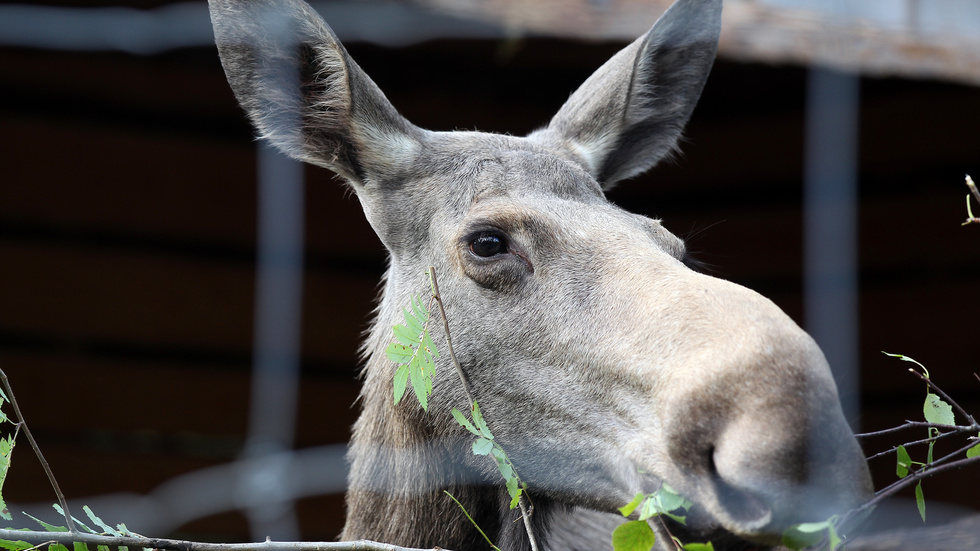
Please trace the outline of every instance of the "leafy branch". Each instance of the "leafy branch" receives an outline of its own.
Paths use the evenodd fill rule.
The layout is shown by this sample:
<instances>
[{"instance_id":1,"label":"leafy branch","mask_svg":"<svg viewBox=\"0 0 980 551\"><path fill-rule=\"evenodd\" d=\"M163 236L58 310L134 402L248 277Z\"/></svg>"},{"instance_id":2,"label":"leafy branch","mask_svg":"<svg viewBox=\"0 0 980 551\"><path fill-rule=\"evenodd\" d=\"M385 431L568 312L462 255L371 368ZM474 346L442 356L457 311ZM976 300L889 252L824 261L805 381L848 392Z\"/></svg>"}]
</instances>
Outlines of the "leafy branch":
<instances>
[{"instance_id":1,"label":"leafy branch","mask_svg":"<svg viewBox=\"0 0 980 551\"><path fill-rule=\"evenodd\" d=\"M15 433L6 439L2 449L4 458L2 463L3 473L0 483L5 479L16 437L22 428L56 495L62 509L68 531L73 534L77 532L65 498L49 464L44 457L31 432L25 421L5 371L0 368L0 378L6 391L3 399L9 401L14 411L16 420L15 425ZM6 520L13 520L1 497L0 504L4 504L2 517ZM10 421L4 413L1 420Z\"/></svg>"},{"instance_id":2,"label":"leafy branch","mask_svg":"<svg viewBox=\"0 0 980 551\"><path fill-rule=\"evenodd\" d=\"M479 456L488 455L494 458L497 467L505 482L505 486L511 498L510 508L520 507L522 517L532 550L538 551L538 545L530 523L530 513L524 503L526 484L522 483L513 464L488 427L472 394L464 372L455 354L447 316L439 289L434 267L430 267L426 273L429 277L431 296L426 306L419 297L413 297L411 304L412 310L402 308L406 324L393 326L396 342L392 342L386 350L387 357L399 364L393 380L395 403L399 402L410 382L423 409L427 410L429 397L433 391L432 378L435 372L435 359L440 356L428 332L429 312L433 299L438 305L443 322L444 333L451 362L455 369L470 407L471 421L456 408L452 408L452 415L460 425L477 437L472 446L473 453ZM457 500L449 494L492 547L496 547Z\"/></svg>"},{"instance_id":3,"label":"leafy branch","mask_svg":"<svg viewBox=\"0 0 980 551\"><path fill-rule=\"evenodd\" d=\"M129 530L125 524L118 524L114 527L103 521L87 505L82 508L94 528L69 514L66 504L66 500L49 465L44 459L33 437L29 436L29 440L34 451L43 466L60 504L54 504L54 509L64 517L66 526L55 525L26 514L30 518L41 526L44 530L33 530L0 528L0 548L9 551L25 551L46 547L51 551L88 551L92 545L100 551L107 551L114 547L122 551L135 548L145 551L158 550L181 551L435 551L402 547L390 544L364 540L345 542L274 542L269 540L259 543L231 544L225 543L207 543L182 540L145 537ZM12 435L0 438L0 485L7 476L10 464L10 453L20 432L30 435L30 430L17 402L7 375L0 368L0 376L6 391L0 389L0 408L7 401L13 406L16 420L11 419L0 409L0 422L12 422L15 427ZM3 504L4 520L12 521L12 516Z\"/></svg>"},{"instance_id":4,"label":"leafy branch","mask_svg":"<svg viewBox=\"0 0 980 551\"><path fill-rule=\"evenodd\" d=\"M675 492L668 484L662 483L660 488L650 494L637 493L629 503L619 509L620 513L628 518L636 511L638 519L620 524L612 533L612 543L614 551L648 551L656 544L656 536L647 520L653 518L659 518L664 529L670 537L676 549L684 551L715 551L712 542L700 543L694 542L684 543L671 534L663 519L664 515L681 524L686 524L686 516L678 513L688 511L693 503Z\"/></svg>"},{"instance_id":5,"label":"leafy branch","mask_svg":"<svg viewBox=\"0 0 980 551\"><path fill-rule=\"evenodd\" d=\"M428 332L430 298L429 305L423 304L420 298L416 296L411 299L411 311L407 308L403 308L404 325L394 325L393 330L396 340L386 348L386 356L399 365L394 376L394 402L398 404L403 397L409 380L422 410L427 410L429 397L433 388L432 380L436 369L434 358L439 357L439 353Z\"/></svg>"},{"instance_id":6,"label":"leafy branch","mask_svg":"<svg viewBox=\"0 0 980 551\"><path fill-rule=\"evenodd\" d=\"M505 486L511 498L510 509L517 507L520 503L521 497L526 487L520 480L512 463L501 446L495 440L480 412L478 404L474 400L471 410L472 423L456 408L452 408L452 414L459 424L477 437L472 446L472 450L475 455L482 456L489 455L494 458L498 469L501 475L505 480Z\"/></svg>"},{"instance_id":7,"label":"leafy branch","mask_svg":"<svg viewBox=\"0 0 980 551\"><path fill-rule=\"evenodd\" d=\"M917 508L924 522L926 515L922 480L945 471L980 462L980 445L977 441L980 434L980 424L958 403L953 399L932 380L928 371L921 363L907 356L885 352L886 355L916 364L923 372L910 368L910 372L927 384L926 396L923 406L923 415L925 422L907 420L904 424L894 428L856 435L860 438L865 438L897 433L904 430L926 428L927 438L912 441L872 455L868 459L873 459L894 453L896 457L896 474L900 479L877 491L873 499L842 516L837 523L838 528L855 523L855 519L863 518L876 506L899 491L915 484L915 496ZM937 441L953 436L966 437L968 443L938 458L934 457L934 446ZM926 461L913 460L907 448L927 444ZM965 420L964 424L956 424L956 413Z\"/></svg>"}]
</instances>

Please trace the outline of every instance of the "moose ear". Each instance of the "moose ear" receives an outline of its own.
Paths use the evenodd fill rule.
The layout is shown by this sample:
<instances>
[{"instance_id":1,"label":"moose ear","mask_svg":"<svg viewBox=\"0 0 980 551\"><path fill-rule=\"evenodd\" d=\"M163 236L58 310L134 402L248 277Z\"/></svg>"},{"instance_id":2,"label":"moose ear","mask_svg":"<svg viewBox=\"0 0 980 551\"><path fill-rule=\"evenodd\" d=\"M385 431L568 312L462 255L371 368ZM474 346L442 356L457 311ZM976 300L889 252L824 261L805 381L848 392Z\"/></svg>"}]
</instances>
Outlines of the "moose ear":
<instances>
[{"instance_id":1,"label":"moose ear","mask_svg":"<svg viewBox=\"0 0 980 551\"><path fill-rule=\"evenodd\" d=\"M399 115L375 84L353 61L332 31L314 10L300 0L208 0L218 51L228 80L238 101L246 111L261 136L291 157L333 170L357 186L396 171L413 158L419 146L421 131Z\"/></svg>"},{"instance_id":2,"label":"moose ear","mask_svg":"<svg viewBox=\"0 0 980 551\"><path fill-rule=\"evenodd\" d=\"M619 181L641 174L673 151L700 95L715 57L721 26L722 0L677 0L644 36L622 50L601 67L574 93L545 128L534 133L529 137L570 151L606 190Z\"/></svg>"}]
</instances>

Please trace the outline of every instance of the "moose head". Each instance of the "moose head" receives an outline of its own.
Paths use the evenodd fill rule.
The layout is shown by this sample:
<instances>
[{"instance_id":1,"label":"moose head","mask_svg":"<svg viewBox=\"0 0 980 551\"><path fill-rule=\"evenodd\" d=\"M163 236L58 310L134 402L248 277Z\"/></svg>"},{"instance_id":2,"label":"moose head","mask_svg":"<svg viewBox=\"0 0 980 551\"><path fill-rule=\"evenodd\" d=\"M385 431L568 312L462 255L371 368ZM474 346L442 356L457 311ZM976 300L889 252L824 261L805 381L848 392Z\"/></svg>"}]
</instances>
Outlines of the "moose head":
<instances>
[{"instance_id":1,"label":"moose head","mask_svg":"<svg viewBox=\"0 0 980 551\"><path fill-rule=\"evenodd\" d=\"M441 356L428 411L392 399L393 364L383 353L410 297L428 291L427 267L435 267L460 365L492 429L527 485L534 507L532 521L545 548L590 549L608 547L610 530L623 519L615 511L639 491L651 491L665 483L695 503L687 527L674 527L693 539L713 539L716 549L772 544L791 523L819 520L864 502L873 491L865 460L844 419L828 364L813 340L773 303L747 288L690 269L683 241L652 219L630 213L606 200L605 190L647 170L673 151L704 85L715 56L720 29L721 0L677 0L649 32L612 57L577 90L546 126L524 137L475 132L431 132L415 126L400 115L311 8L299 0L210 0L217 45L231 87L261 136L292 157L334 171L350 184L391 259L375 321L367 341L360 414L350 447L351 474L344 539L373 539L405 546L480 550L486 544L443 490L459 499L482 529L507 550L528 548L528 539L507 506L510 499L488 460L471 456L466 431L451 418L450 408L469 406L459 378Z\"/></svg>"}]
</instances>

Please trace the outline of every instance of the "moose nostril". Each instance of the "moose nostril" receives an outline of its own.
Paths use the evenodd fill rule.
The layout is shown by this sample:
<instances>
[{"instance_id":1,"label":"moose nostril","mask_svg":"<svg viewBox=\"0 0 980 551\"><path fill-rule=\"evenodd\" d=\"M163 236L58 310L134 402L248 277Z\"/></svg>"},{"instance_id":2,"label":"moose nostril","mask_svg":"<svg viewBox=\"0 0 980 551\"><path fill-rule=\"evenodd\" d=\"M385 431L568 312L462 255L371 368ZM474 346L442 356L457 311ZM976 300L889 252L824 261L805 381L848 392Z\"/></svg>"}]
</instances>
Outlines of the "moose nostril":
<instances>
[{"instance_id":1,"label":"moose nostril","mask_svg":"<svg viewBox=\"0 0 980 551\"><path fill-rule=\"evenodd\" d=\"M715 481L719 500L730 517L739 524L749 529L758 529L768 524L772 517L771 508L760 498L747 491L735 487L718 476Z\"/></svg>"}]
</instances>

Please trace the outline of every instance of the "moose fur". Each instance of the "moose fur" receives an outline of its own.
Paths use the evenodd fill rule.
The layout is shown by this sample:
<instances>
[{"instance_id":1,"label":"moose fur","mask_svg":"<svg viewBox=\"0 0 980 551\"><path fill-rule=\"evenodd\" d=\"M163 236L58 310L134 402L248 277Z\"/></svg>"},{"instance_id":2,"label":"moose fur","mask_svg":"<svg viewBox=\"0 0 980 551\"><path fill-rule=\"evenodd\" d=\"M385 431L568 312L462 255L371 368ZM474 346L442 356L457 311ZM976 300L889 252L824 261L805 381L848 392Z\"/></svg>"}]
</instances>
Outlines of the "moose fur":
<instances>
[{"instance_id":1,"label":"moose fur","mask_svg":"<svg viewBox=\"0 0 980 551\"><path fill-rule=\"evenodd\" d=\"M673 151L705 83L716 53L722 0L678 0L649 31L598 69L543 128L525 137L473 132L430 132L405 120L349 55L322 19L301 0L210 0L216 39L228 81L261 136L292 157L333 170L350 184L391 259L375 321L367 340L360 414L350 446L351 469L344 540L369 539L419 548L485 549L483 538L443 491L451 491L490 538L506 551L529 549L529 541L492 462L471 454L469 434L450 417L450 408L470 405L446 354L440 357L428 413L408 399L397 405L392 400L393 365L383 353L405 304L430 288L424 270L434 265L461 367L494 432L528 486L535 532L546 550L608 549L611 530L623 520L615 511L639 491L651 491L665 482L695 502L687 525L671 528L690 541L713 541L717 550L759 548L777 543L783 528L798 522L820 520L866 501L873 493L865 460L843 417L830 369L814 341L770 301L747 289L688 268L684 243L654 220L626 212L605 199L606 189L647 170ZM435 326L432 338L442 343L441 327Z\"/></svg>"}]
</instances>

